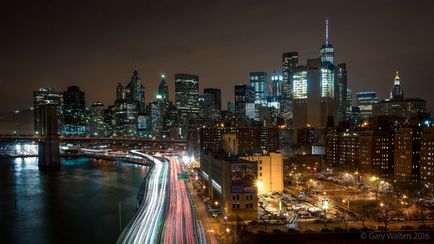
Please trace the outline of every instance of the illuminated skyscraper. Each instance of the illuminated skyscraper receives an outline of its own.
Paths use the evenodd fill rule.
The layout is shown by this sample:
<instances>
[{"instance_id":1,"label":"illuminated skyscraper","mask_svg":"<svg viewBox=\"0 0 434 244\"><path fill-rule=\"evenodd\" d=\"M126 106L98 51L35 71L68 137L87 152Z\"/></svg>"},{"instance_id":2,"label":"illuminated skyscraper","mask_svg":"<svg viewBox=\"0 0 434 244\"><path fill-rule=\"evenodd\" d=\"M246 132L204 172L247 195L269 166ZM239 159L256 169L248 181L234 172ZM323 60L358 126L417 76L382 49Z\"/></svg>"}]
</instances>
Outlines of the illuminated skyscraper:
<instances>
[{"instance_id":1,"label":"illuminated skyscraper","mask_svg":"<svg viewBox=\"0 0 434 244\"><path fill-rule=\"evenodd\" d=\"M145 114L145 89L141 82L138 72L134 70L133 74L127 86L123 87L121 83L118 83L116 90L116 98L115 105L113 108L113 118L115 122L113 130L115 136L133 136L137 135L138 127L138 114Z\"/></svg>"},{"instance_id":2,"label":"illuminated skyscraper","mask_svg":"<svg viewBox=\"0 0 434 244\"><path fill-rule=\"evenodd\" d=\"M199 76L195 75L187 74L175 74L175 100L177 108L182 111L194 113L198 113L199 109L198 105L199 91Z\"/></svg>"},{"instance_id":3,"label":"illuminated skyscraper","mask_svg":"<svg viewBox=\"0 0 434 244\"><path fill-rule=\"evenodd\" d=\"M307 71L305 67L304 66L300 66L294 71L292 76L293 82L293 98L296 99L307 99L308 94L307 93Z\"/></svg>"},{"instance_id":4,"label":"illuminated skyscraper","mask_svg":"<svg viewBox=\"0 0 434 244\"><path fill-rule=\"evenodd\" d=\"M329 22L327 18L326 20L326 24L325 39L325 43L320 50L321 58L321 62L329 62L332 64L334 64L334 50L333 46L329 43Z\"/></svg>"},{"instance_id":5,"label":"illuminated skyscraper","mask_svg":"<svg viewBox=\"0 0 434 244\"><path fill-rule=\"evenodd\" d=\"M298 52L289 52L282 55L282 100L281 109L284 119L293 119L293 106L292 108L293 100L292 102L293 96L293 88L292 73L298 65Z\"/></svg>"},{"instance_id":6,"label":"illuminated skyscraper","mask_svg":"<svg viewBox=\"0 0 434 244\"><path fill-rule=\"evenodd\" d=\"M199 115L199 76L195 75L187 74L175 74L175 98L176 106L180 113L179 123L180 129L179 134L180 138L186 138L189 121Z\"/></svg>"},{"instance_id":7,"label":"illuminated skyscraper","mask_svg":"<svg viewBox=\"0 0 434 244\"><path fill-rule=\"evenodd\" d=\"M251 84L238 84L240 85L235 85L234 89L235 101L235 113L239 116L246 116L246 108L247 104L252 102L253 100L253 90Z\"/></svg>"},{"instance_id":8,"label":"illuminated skyscraper","mask_svg":"<svg viewBox=\"0 0 434 244\"><path fill-rule=\"evenodd\" d=\"M160 83L159 85L158 92L157 96L161 96L161 100L166 101L166 102L169 101L169 91L167 81L165 79L165 75L163 74L162 73Z\"/></svg>"},{"instance_id":9,"label":"illuminated skyscraper","mask_svg":"<svg viewBox=\"0 0 434 244\"><path fill-rule=\"evenodd\" d=\"M342 64L338 64L337 71L337 110L338 108L337 115L337 121L339 124L339 122L347 120L348 98L347 91L348 93L347 82L347 74L346 65L347 64L343 63Z\"/></svg>"},{"instance_id":10,"label":"illuminated skyscraper","mask_svg":"<svg viewBox=\"0 0 434 244\"><path fill-rule=\"evenodd\" d=\"M368 119L372 114L373 108L373 104L374 104L378 102L378 98L375 92L358 92L356 95L356 105L359 107L360 111L360 115L361 119Z\"/></svg>"},{"instance_id":11,"label":"illuminated skyscraper","mask_svg":"<svg viewBox=\"0 0 434 244\"><path fill-rule=\"evenodd\" d=\"M394 80L394 84L390 92L390 99L403 99L404 97L403 91L400 85L400 80L399 73L400 72L396 71L395 79Z\"/></svg>"},{"instance_id":12,"label":"illuminated skyscraper","mask_svg":"<svg viewBox=\"0 0 434 244\"><path fill-rule=\"evenodd\" d=\"M275 72L274 70L272 77L271 75L271 89L272 87L271 94L272 95L267 98L268 107L273 107L277 109L279 109L281 104L282 97L282 93L283 77L279 72Z\"/></svg>"},{"instance_id":13,"label":"illuminated skyscraper","mask_svg":"<svg viewBox=\"0 0 434 244\"><path fill-rule=\"evenodd\" d=\"M78 88L80 87L74 86L69 86L67 91L63 92L64 104L63 108L64 122L61 128L61 133L64 135L78 135L82 136L88 134L88 128L86 118L85 97L85 93Z\"/></svg>"},{"instance_id":14,"label":"illuminated skyscraper","mask_svg":"<svg viewBox=\"0 0 434 244\"><path fill-rule=\"evenodd\" d=\"M272 77L271 76L272 86L272 91L271 96L274 97L279 97L283 94L282 93L283 77L281 73L277 72L274 71Z\"/></svg>"},{"instance_id":15,"label":"illuminated skyscraper","mask_svg":"<svg viewBox=\"0 0 434 244\"><path fill-rule=\"evenodd\" d=\"M104 115L105 108L104 104L100 102L96 102L91 105L90 112L90 120L89 125L90 135L93 136L108 136L110 131L109 125L105 123L104 119L105 113Z\"/></svg>"},{"instance_id":16,"label":"illuminated skyscraper","mask_svg":"<svg viewBox=\"0 0 434 244\"><path fill-rule=\"evenodd\" d=\"M251 83L253 87L254 97L254 103L264 104L265 105L267 101L268 91L268 82L267 73L265 72L251 72L250 75L250 85Z\"/></svg>"},{"instance_id":17,"label":"illuminated skyscraper","mask_svg":"<svg viewBox=\"0 0 434 244\"><path fill-rule=\"evenodd\" d=\"M141 113L145 112L145 89L141 82L138 72L135 69L134 71L130 81L126 87L125 86L126 92L126 99L130 100L131 101L135 101L138 112Z\"/></svg>"},{"instance_id":18,"label":"illuminated skyscraper","mask_svg":"<svg viewBox=\"0 0 434 244\"><path fill-rule=\"evenodd\" d=\"M61 92L58 92L50 88L40 88L40 89L33 91L33 99L34 121L34 129L35 133L40 135L42 134L43 126L41 119L41 111L40 111L42 106L48 104L52 104L56 105L57 109L57 115L60 123L62 121L63 95Z\"/></svg>"},{"instance_id":19,"label":"illuminated skyscraper","mask_svg":"<svg viewBox=\"0 0 434 244\"><path fill-rule=\"evenodd\" d=\"M307 66L300 66L293 70L292 74L293 88L291 89L293 92L293 99L292 104L293 108L293 124L294 128L302 128L306 126L307 120L307 105L308 91L307 70Z\"/></svg>"}]
</instances>

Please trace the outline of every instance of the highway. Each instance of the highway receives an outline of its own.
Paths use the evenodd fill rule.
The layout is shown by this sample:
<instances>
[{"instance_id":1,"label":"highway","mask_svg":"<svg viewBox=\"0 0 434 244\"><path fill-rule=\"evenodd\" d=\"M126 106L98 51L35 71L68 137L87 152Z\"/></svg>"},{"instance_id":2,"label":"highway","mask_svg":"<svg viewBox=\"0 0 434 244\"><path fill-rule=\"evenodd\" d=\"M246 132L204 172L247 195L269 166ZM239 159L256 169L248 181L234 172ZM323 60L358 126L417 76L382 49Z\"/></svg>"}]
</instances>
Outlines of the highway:
<instances>
[{"instance_id":1,"label":"highway","mask_svg":"<svg viewBox=\"0 0 434 244\"><path fill-rule=\"evenodd\" d=\"M168 158L170 165L170 202L164 226L163 234L162 238L164 243L196 243L194 232L195 234L194 226L195 222L193 218L192 207L192 203L190 199L186 180L178 179L178 174L182 172L181 166L178 158L174 157Z\"/></svg>"},{"instance_id":2,"label":"highway","mask_svg":"<svg viewBox=\"0 0 434 244\"><path fill-rule=\"evenodd\" d=\"M118 243L158 243L160 236L162 226L164 222L165 208L169 197L167 189L169 186L169 180L168 176L169 170L169 166L166 162L146 154L134 150L130 152L138 156L149 159L155 163L149 175L147 189L144 200L129 226L125 228L118 240Z\"/></svg>"}]
</instances>

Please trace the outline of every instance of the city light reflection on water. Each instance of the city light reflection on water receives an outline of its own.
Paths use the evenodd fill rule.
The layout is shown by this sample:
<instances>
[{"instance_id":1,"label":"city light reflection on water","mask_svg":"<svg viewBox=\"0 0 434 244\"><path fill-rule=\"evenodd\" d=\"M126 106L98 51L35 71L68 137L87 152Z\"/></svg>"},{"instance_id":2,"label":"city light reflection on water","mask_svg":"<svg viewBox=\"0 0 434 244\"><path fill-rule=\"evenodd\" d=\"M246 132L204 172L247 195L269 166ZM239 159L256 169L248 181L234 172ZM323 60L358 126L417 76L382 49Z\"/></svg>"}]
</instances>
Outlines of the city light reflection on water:
<instances>
[{"instance_id":1,"label":"city light reflection on water","mask_svg":"<svg viewBox=\"0 0 434 244\"><path fill-rule=\"evenodd\" d=\"M37 158L0 159L0 243L114 243L119 233L119 202L121 202L122 226L126 225L136 210L136 195L147 171L146 167L138 166L129 164L83 158L77 159L63 160L61 171L39 171Z\"/></svg>"}]
</instances>

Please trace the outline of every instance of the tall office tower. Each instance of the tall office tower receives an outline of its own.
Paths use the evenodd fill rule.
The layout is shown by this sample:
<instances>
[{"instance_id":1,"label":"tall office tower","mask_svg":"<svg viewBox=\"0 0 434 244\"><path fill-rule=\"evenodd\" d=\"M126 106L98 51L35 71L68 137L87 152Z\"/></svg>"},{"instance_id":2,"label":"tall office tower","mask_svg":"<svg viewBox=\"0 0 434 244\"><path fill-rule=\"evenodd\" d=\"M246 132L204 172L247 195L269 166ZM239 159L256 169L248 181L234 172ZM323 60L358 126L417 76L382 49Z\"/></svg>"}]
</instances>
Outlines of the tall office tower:
<instances>
[{"instance_id":1,"label":"tall office tower","mask_svg":"<svg viewBox=\"0 0 434 244\"><path fill-rule=\"evenodd\" d=\"M125 88L126 90L126 99L130 100L131 101L135 101L138 112L141 113L145 112L145 89L141 82L139 75L137 71L138 70L134 70L133 74L129 83Z\"/></svg>"},{"instance_id":2,"label":"tall office tower","mask_svg":"<svg viewBox=\"0 0 434 244\"><path fill-rule=\"evenodd\" d=\"M96 102L91 105L90 112L90 120L89 125L90 135L93 136L108 136L109 134L109 129L108 129L104 119L105 115L105 107L103 103L99 102Z\"/></svg>"},{"instance_id":3,"label":"tall office tower","mask_svg":"<svg viewBox=\"0 0 434 244\"><path fill-rule=\"evenodd\" d=\"M250 84L238 84L240 85L235 85L234 90L235 109L235 113L239 116L245 116L246 114L246 109L247 103L249 103L251 98L250 96L252 91L251 86Z\"/></svg>"},{"instance_id":4,"label":"tall office tower","mask_svg":"<svg viewBox=\"0 0 434 244\"><path fill-rule=\"evenodd\" d=\"M352 95L353 97L352 89L347 87L347 94L346 92L347 100L346 117L347 120L350 119L351 109L353 105L353 100Z\"/></svg>"},{"instance_id":5,"label":"tall office tower","mask_svg":"<svg viewBox=\"0 0 434 244\"><path fill-rule=\"evenodd\" d=\"M63 92L64 106L63 105L64 113L64 122L67 123L73 123L82 122L82 118L80 118L84 115L85 109L85 93L77 86L68 86L67 91Z\"/></svg>"},{"instance_id":6,"label":"tall office tower","mask_svg":"<svg viewBox=\"0 0 434 244\"><path fill-rule=\"evenodd\" d=\"M373 104L374 104L378 102L378 98L375 92L358 92L356 95L356 105L359 107L360 111L360 117L362 120L367 119L372 115L373 109Z\"/></svg>"},{"instance_id":7,"label":"tall office tower","mask_svg":"<svg viewBox=\"0 0 434 244\"><path fill-rule=\"evenodd\" d=\"M129 83L126 87L123 87L121 83L118 83L116 90L116 99L114 105L110 110L112 119L113 133L114 136L133 136L137 135L139 107L139 105L142 107L144 113L144 88L141 84L138 75L137 71L133 71L133 76Z\"/></svg>"},{"instance_id":8,"label":"tall office tower","mask_svg":"<svg viewBox=\"0 0 434 244\"><path fill-rule=\"evenodd\" d=\"M396 71L395 79L394 80L394 84L390 92L390 99L403 99L404 97L403 91L400 85L400 80L399 73L400 72Z\"/></svg>"},{"instance_id":9,"label":"tall office tower","mask_svg":"<svg viewBox=\"0 0 434 244\"><path fill-rule=\"evenodd\" d=\"M274 97L279 97L283 94L282 93L283 77L281 73L274 71L272 77L271 76L272 89L271 96Z\"/></svg>"},{"instance_id":10,"label":"tall office tower","mask_svg":"<svg viewBox=\"0 0 434 244\"><path fill-rule=\"evenodd\" d=\"M254 103L260 104L264 104L265 105L267 101L268 91L268 82L267 73L265 72L251 72L250 75L250 85L251 83L253 87L254 97Z\"/></svg>"},{"instance_id":11,"label":"tall office tower","mask_svg":"<svg viewBox=\"0 0 434 244\"><path fill-rule=\"evenodd\" d=\"M199 96L199 76L195 75L187 74L175 74L175 100L177 108L181 111L189 113L196 114L199 112L198 100Z\"/></svg>"},{"instance_id":12,"label":"tall office tower","mask_svg":"<svg viewBox=\"0 0 434 244\"><path fill-rule=\"evenodd\" d=\"M113 127L114 136L133 136L137 135L138 121L138 112L137 103L133 101L127 100L116 100L115 103L115 107L113 108L114 128Z\"/></svg>"},{"instance_id":13,"label":"tall office tower","mask_svg":"<svg viewBox=\"0 0 434 244\"><path fill-rule=\"evenodd\" d=\"M337 102L339 102L339 94L336 93L340 91L335 87L335 77L334 54L334 50L333 46L329 42L329 28L328 19L326 19L325 38L325 43L320 50L321 70L320 68L321 89L321 110L320 127L328 127L335 126L337 119L338 115L337 110ZM345 89L342 89L342 95L346 90L346 86ZM345 64L342 68L346 69ZM342 96L343 100L345 96ZM346 79L346 73L345 76Z\"/></svg>"},{"instance_id":14,"label":"tall office tower","mask_svg":"<svg viewBox=\"0 0 434 244\"><path fill-rule=\"evenodd\" d=\"M308 86L307 95L307 122L311 127L316 128L321 128L322 109L322 102L323 94L328 95L327 90L322 88L324 80L327 82L328 75L327 77L326 73L327 69L323 78L323 75L321 62L319 58L316 59L307 59L307 88Z\"/></svg>"},{"instance_id":15,"label":"tall office tower","mask_svg":"<svg viewBox=\"0 0 434 244\"><path fill-rule=\"evenodd\" d=\"M179 131L179 139L186 139L189 121L195 118L199 115L199 76L195 75L187 74L175 74L175 98L176 106L180 113L180 118L178 119Z\"/></svg>"},{"instance_id":16,"label":"tall office tower","mask_svg":"<svg viewBox=\"0 0 434 244\"><path fill-rule=\"evenodd\" d=\"M293 88L292 73L298 65L298 52L289 52L282 55L282 80L283 78L282 87L282 99L281 110L283 117L287 120L293 118L293 100L292 102L293 96Z\"/></svg>"},{"instance_id":17,"label":"tall office tower","mask_svg":"<svg viewBox=\"0 0 434 244\"><path fill-rule=\"evenodd\" d=\"M40 89L33 91L33 100L34 122L34 130L36 134L41 135L43 130L43 127L41 115L41 106L48 104L52 104L56 105L57 111L58 122L61 123L63 115L62 117L63 110L62 112L63 102L63 94L54 90L50 88L40 88Z\"/></svg>"},{"instance_id":18,"label":"tall office tower","mask_svg":"<svg viewBox=\"0 0 434 244\"><path fill-rule=\"evenodd\" d=\"M321 62L329 62L332 64L334 64L334 50L333 46L329 43L329 21L330 20L326 19L325 39L325 43L320 50L321 60Z\"/></svg>"},{"instance_id":19,"label":"tall office tower","mask_svg":"<svg viewBox=\"0 0 434 244\"><path fill-rule=\"evenodd\" d=\"M283 77L280 72L273 71L273 75L271 77L271 92L270 96L267 97L267 105L268 107L272 107L276 109L279 109L281 104L282 97L282 93Z\"/></svg>"},{"instance_id":20,"label":"tall office tower","mask_svg":"<svg viewBox=\"0 0 434 244\"><path fill-rule=\"evenodd\" d=\"M147 114L149 115L150 125L149 131L151 136L159 138L161 136L162 136L164 121L163 121L165 114L167 110L167 106L162 105L164 104L163 100L156 100L150 103L149 102L148 110Z\"/></svg>"},{"instance_id":21,"label":"tall office tower","mask_svg":"<svg viewBox=\"0 0 434 244\"><path fill-rule=\"evenodd\" d=\"M160 96L162 101L164 101L168 102L169 100L169 91L167 81L165 80L165 76L166 75L162 74L158 90L158 96Z\"/></svg>"},{"instance_id":22,"label":"tall office tower","mask_svg":"<svg viewBox=\"0 0 434 244\"><path fill-rule=\"evenodd\" d=\"M87 134L88 131L86 117L85 119L86 114L85 101L85 93L80 90L78 86L69 86L67 91L63 92L64 103L63 110L64 122L61 128L61 133L64 135L78 135L82 136Z\"/></svg>"},{"instance_id":23,"label":"tall office tower","mask_svg":"<svg viewBox=\"0 0 434 244\"><path fill-rule=\"evenodd\" d=\"M347 86L347 74L346 65L347 64L343 63L342 64L338 64L337 69L337 90L336 88L337 96L337 123L347 120L348 101Z\"/></svg>"},{"instance_id":24,"label":"tall office tower","mask_svg":"<svg viewBox=\"0 0 434 244\"><path fill-rule=\"evenodd\" d=\"M221 110L221 90L216 88L205 88L204 91L205 100L207 104L208 106L209 104L209 108L213 108L219 111Z\"/></svg>"},{"instance_id":25,"label":"tall office tower","mask_svg":"<svg viewBox=\"0 0 434 244\"><path fill-rule=\"evenodd\" d=\"M291 89L293 92L293 103L292 101L293 109L293 128L302 128L306 126L307 122L307 107L308 89L307 70L307 66L300 66L293 70L292 74L293 88Z\"/></svg>"}]
</instances>

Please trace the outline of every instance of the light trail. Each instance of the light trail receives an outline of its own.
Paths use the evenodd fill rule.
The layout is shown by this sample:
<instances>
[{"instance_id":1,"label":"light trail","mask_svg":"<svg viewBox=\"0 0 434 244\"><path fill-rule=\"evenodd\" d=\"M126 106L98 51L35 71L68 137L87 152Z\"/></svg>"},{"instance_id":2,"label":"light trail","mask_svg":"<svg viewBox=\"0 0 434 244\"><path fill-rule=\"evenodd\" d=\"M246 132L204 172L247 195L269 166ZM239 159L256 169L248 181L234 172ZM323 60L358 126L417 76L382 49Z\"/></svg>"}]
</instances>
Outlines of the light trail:
<instances>
[{"instance_id":1,"label":"light trail","mask_svg":"<svg viewBox=\"0 0 434 244\"><path fill-rule=\"evenodd\" d=\"M188 190L185 180L178 179L178 174L182 172L179 160L174 157L169 157L170 167L170 202L162 236L165 244L174 243L196 243L194 226L195 222L193 218L192 208Z\"/></svg>"},{"instance_id":2,"label":"light trail","mask_svg":"<svg viewBox=\"0 0 434 244\"><path fill-rule=\"evenodd\" d=\"M165 206L167 203L168 198L167 194L168 180L168 175L169 167L167 163L149 155L133 150L130 152L140 157L148 159L154 162L154 165L147 180L148 180L147 191L144 198L145 198L138 211L130 224L122 233L118 240L118 243L126 244L133 243L158 243L164 219L165 210Z\"/></svg>"}]
</instances>

